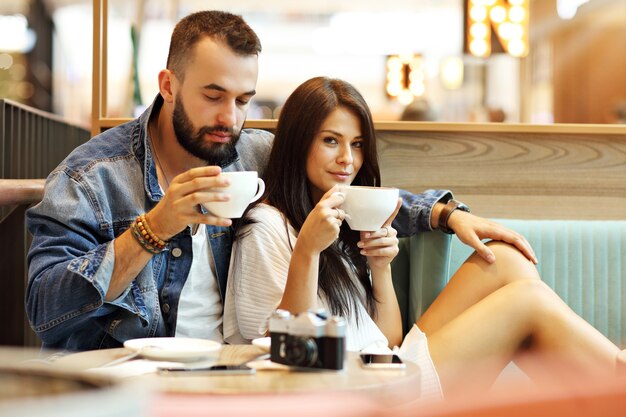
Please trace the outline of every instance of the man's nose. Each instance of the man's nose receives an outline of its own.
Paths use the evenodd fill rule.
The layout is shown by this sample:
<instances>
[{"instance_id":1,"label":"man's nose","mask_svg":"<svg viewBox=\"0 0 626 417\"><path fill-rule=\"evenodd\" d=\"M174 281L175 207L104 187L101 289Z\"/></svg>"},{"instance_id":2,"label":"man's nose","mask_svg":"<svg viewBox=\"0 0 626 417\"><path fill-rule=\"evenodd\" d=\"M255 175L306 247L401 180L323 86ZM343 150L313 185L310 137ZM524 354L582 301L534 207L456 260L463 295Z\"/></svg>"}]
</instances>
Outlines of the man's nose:
<instances>
[{"instance_id":1,"label":"man's nose","mask_svg":"<svg viewBox=\"0 0 626 417\"><path fill-rule=\"evenodd\" d=\"M225 125L223 126L231 127L235 125L236 121L236 103L233 101L226 101L220 108L217 116L217 120L218 124Z\"/></svg>"}]
</instances>

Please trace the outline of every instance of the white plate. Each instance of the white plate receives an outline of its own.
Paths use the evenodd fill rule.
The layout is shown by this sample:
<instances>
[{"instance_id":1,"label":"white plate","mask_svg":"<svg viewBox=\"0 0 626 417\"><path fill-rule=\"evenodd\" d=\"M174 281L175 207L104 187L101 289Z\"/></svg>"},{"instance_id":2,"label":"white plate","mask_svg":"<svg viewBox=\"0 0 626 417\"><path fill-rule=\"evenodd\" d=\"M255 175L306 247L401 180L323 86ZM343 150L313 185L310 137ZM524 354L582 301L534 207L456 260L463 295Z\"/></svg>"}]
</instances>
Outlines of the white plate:
<instances>
[{"instance_id":1,"label":"white plate","mask_svg":"<svg viewBox=\"0 0 626 417\"><path fill-rule=\"evenodd\" d=\"M255 346L265 349L269 351L271 344L271 337L264 337L262 338L257 338L252 340L252 344Z\"/></svg>"},{"instance_id":2,"label":"white plate","mask_svg":"<svg viewBox=\"0 0 626 417\"><path fill-rule=\"evenodd\" d=\"M221 348L221 344L211 340L179 337L157 337L155 338L148 338L132 339L125 342L124 347L135 351L139 351L141 356L147 359L156 360L175 361L186 362L217 357Z\"/></svg>"},{"instance_id":3,"label":"white plate","mask_svg":"<svg viewBox=\"0 0 626 417\"><path fill-rule=\"evenodd\" d=\"M259 371L280 370L288 370L291 368L287 365L281 364L273 362L268 359L266 360L257 360L249 362L246 365L251 368L255 369Z\"/></svg>"}]
</instances>

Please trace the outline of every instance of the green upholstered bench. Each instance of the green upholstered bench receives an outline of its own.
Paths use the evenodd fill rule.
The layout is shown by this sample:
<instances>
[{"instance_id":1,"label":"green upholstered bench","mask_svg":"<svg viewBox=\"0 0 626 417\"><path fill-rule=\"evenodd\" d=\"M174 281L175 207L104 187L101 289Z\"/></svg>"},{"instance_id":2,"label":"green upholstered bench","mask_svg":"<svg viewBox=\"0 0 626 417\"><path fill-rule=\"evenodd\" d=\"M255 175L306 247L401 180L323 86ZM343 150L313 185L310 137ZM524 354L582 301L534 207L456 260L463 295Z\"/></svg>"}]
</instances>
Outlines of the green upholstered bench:
<instances>
[{"instance_id":1,"label":"green upholstered bench","mask_svg":"<svg viewBox=\"0 0 626 417\"><path fill-rule=\"evenodd\" d=\"M613 341L622 347L626 346L626 221L538 220L494 219L500 223L523 234L533 246L539 261L537 268L544 281L557 292L570 307ZM393 264L394 284L403 316L405 332L426 309L466 258L471 254L472 249L460 242L456 237L437 232L431 232L401 239L400 251Z\"/></svg>"}]
</instances>

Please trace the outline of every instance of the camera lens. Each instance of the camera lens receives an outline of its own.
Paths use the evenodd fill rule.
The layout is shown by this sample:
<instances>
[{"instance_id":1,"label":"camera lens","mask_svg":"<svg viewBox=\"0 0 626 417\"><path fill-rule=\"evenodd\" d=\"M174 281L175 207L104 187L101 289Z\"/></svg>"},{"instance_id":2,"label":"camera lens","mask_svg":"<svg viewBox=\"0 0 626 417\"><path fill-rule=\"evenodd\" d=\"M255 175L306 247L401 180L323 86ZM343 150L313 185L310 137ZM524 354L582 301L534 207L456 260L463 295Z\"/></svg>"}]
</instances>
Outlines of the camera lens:
<instances>
[{"instance_id":1,"label":"camera lens","mask_svg":"<svg viewBox=\"0 0 626 417\"><path fill-rule=\"evenodd\" d=\"M287 347L287 357L290 363L297 366L310 367L316 364L318 357L318 348L317 343L314 339L306 337L292 337Z\"/></svg>"}]
</instances>

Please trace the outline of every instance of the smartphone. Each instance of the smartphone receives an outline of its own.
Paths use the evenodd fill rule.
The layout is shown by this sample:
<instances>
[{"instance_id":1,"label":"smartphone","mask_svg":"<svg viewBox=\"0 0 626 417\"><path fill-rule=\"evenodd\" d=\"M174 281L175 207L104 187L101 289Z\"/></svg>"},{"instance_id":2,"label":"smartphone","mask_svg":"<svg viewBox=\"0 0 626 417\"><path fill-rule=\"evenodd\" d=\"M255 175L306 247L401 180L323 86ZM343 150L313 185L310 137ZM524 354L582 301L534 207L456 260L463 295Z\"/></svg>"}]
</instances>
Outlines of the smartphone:
<instances>
[{"instance_id":1,"label":"smartphone","mask_svg":"<svg viewBox=\"0 0 626 417\"><path fill-rule=\"evenodd\" d=\"M240 375L248 375L256 373L255 369L249 367L245 365L214 365L209 367L195 368L176 367L170 368L158 368L159 374L163 375L180 376L195 376Z\"/></svg>"},{"instance_id":2,"label":"smartphone","mask_svg":"<svg viewBox=\"0 0 626 417\"><path fill-rule=\"evenodd\" d=\"M362 367L369 369L403 369L406 367L402 360L395 354L360 354L360 358Z\"/></svg>"}]
</instances>

